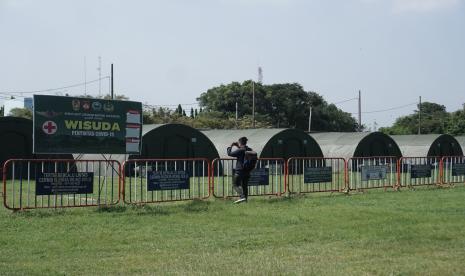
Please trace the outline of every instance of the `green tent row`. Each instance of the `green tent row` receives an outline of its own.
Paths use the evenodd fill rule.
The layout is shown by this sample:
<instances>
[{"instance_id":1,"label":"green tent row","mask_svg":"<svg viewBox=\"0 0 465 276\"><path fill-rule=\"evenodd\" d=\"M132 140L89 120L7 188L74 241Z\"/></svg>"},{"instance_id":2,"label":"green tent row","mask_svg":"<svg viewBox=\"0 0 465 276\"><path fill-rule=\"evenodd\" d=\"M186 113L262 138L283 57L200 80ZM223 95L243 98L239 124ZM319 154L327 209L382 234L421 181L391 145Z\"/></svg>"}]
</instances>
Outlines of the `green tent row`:
<instances>
[{"instance_id":1,"label":"green tent row","mask_svg":"<svg viewBox=\"0 0 465 276\"><path fill-rule=\"evenodd\" d=\"M380 132L364 133L313 133L309 135L303 131L295 129L256 129L234 130L198 130L188 126L179 124L166 124L162 125L143 125L142 154L137 156L115 155L105 157L121 161L138 158L205 158L209 160L226 157L226 148L234 141L243 136L248 137L250 147L257 151L260 158L318 157L340 157L345 158L379 156L456 156L463 155L464 137L455 138L449 135L419 135L389 136ZM33 155L32 150L32 120L12 117L1 117L0 122L0 139L1 143L0 158L0 163L12 158L55 158L72 159L73 155ZM102 159L97 155L74 155L75 159Z\"/></svg>"},{"instance_id":2,"label":"green tent row","mask_svg":"<svg viewBox=\"0 0 465 276\"><path fill-rule=\"evenodd\" d=\"M313 133L311 134L322 148L325 157L340 157L344 158L361 157L389 156L400 157L404 156L413 157L421 157L432 156L436 157L449 156L463 156L462 147L455 137L447 134L415 135L394 135L390 136L380 132L333 133L329 133Z\"/></svg>"},{"instance_id":3,"label":"green tent row","mask_svg":"<svg viewBox=\"0 0 465 276\"><path fill-rule=\"evenodd\" d=\"M458 136L454 138L459 142L459 143L461 146L463 151L465 151L465 136Z\"/></svg>"},{"instance_id":4,"label":"green tent row","mask_svg":"<svg viewBox=\"0 0 465 276\"><path fill-rule=\"evenodd\" d=\"M74 157L70 154L33 154L32 150L33 146L33 125L32 120L14 117L0 117L0 143L1 147L0 154L0 163L2 164L9 159L71 159Z\"/></svg>"},{"instance_id":5,"label":"green tent row","mask_svg":"<svg viewBox=\"0 0 465 276\"><path fill-rule=\"evenodd\" d=\"M4 162L10 159L61 159L72 160L74 155L68 154L33 154L33 125L32 120L22 118L10 117L0 117L0 172L3 172L3 168ZM23 177L27 177L28 171L24 168L17 168L17 173L20 173ZM62 170L60 166L55 168L43 168L46 170ZM6 177L10 177L10 172L8 172Z\"/></svg>"}]
</instances>

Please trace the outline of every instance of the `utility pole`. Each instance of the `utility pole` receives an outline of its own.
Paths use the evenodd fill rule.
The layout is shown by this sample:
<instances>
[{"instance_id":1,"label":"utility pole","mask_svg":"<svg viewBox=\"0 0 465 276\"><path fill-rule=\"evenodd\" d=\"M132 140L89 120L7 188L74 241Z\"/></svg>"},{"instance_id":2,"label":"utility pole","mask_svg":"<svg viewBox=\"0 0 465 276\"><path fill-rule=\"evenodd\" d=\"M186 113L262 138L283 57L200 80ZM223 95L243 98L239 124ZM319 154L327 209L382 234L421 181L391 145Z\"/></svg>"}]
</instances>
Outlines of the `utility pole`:
<instances>
[{"instance_id":1,"label":"utility pole","mask_svg":"<svg viewBox=\"0 0 465 276\"><path fill-rule=\"evenodd\" d=\"M252 96L253 100L252 111L252 127L255 128L255 95L254 82L252 79Z\"/></svg>"},{"instance_id":2,"label":"utility pole","mask_svg":"<svg viewBox=\"0 0 465 276\"><path fill-rule=\"evenodd\" d=\"M310 103L309 112L308 127L308 133L312 132L311 131L311 126L312 110L312 106Z\"/></svg>"},{"instance_id":3,"label":"utility pole","mask_svg":"<svg viewBox=\"0 0 465 276\"><path fill-rule=\"evenodd\" d=\"M259 66L258 69L258 83L262 84L263 78L263 72L262 67Z\"/></svg>"},{"instance_id":4,"label":"utility pole","mask_svg":"<svg viewBox=\"0 0 465 276\"><path fill-rule=\"evenodd\" d=\"M87 88L86 73L86 56L84 56L84 89L85 87L84 95L88 94L87 93Z\"/></svg>"},{"instance_id":5,"label":"utility pole","mask_svg":"<svg viewBox=\"0 0 465 276\"><path fill-rule=\"evenodd\" d=\"M111 98L113 101L114 97L114 81L113 68L113 64L111 64L111 74L110 78L111 82Z\"/></svg>"},{"instance_id":6,"label":"utility pole","mask_svg":"<svg viewBox=\"0 0 465 276\"><path fill-rule=\"evenodd\" d=\"M235 114L236 118L235 122L236 130L238 127L238 103L236 98L235 109L236 107L236 112Z\"/></svg>"},{"instance_id":7,"label":"utility pole","mask_svg":"<svg viewBox=\"0 0 465 276\"><path fill-rule=\"evenodd\" d=\"M420 95L419 98L419 118L418 131L419 136L421 133L421 110L422 100Z\"/></svg>"},{"instance_id":8,"label":"utility pole","mask_svg":"<svg viewBox=\"0 0 465 276\"><path fill-rule=\"evenodd\" d=\"M99 98L101 95L101 55L100 57L99 55L98 60L99 65L97 69L99 73Z\"/></svg>"},{"instance_id":9,"label":"utility pole","mask_svg":"<svg viewBox=\"0 0 465 276\"><path fill-rule=\"evenodd\" d=\"M359 90L358 101L358 116L359 132L363 131L362 130L362 126L361 115L361 90Z\"/></svg>"}]
</instances>

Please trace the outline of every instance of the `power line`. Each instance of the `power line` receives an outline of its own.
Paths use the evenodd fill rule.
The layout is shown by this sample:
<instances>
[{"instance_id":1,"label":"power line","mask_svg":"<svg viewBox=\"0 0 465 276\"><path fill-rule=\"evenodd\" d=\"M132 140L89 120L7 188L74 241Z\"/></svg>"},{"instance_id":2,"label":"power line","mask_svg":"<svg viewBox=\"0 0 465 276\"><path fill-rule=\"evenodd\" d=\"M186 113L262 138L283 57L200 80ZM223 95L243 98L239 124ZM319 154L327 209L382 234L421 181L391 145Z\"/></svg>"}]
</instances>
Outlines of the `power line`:
<instances>
[{"instance_id":1,"label":"power line","mask_svg":"<svg viewBox=\"0 0 465 276\"><path fill-rule=\"evenodd\" d=\"M185 106L196 106L200 104L198 103L181 103L179 104L174 104L158 105L144 104L145 107L177 107L178 105Z\"/></svg>"},{"instance_id":2,"label":"power line","mask_svg":"<svg viewBox=\"0 0 465 276\"><path fill-rule=\"evenodd\" d=\"M4 91L0 92L0 94L31 94L38 93L49 92L59 90L72 88L82 86L100 81L104 79L108 79L111 77L107 76L105 77L100 78L90 81L88 81L81 83L71 85L59 87L57 88L52 88L40 90L24 91Z\"/></svg>"},{"instance_id":3,"label":"power line","mask_svg":"<svg viewBox=\"0 0 465 276\"><path fill-rule=\"evenodd\" d=\"M354 97L356 98L353 98L345 100L338 102L332 103L335 105L351 101L356 100L358 100L358 97Z\"/></svg>"},{"instance_id":4,"label":"power line","mask_svg":"<svg viewBox=\"0 0 465 276\"><path fill-rule=\"evenodd\" d=\"M363 114L367 114L378 113L390 111L404 108L409 106L416 105L418 104L416 103L410 103L405 105L394 107L386 109L378 110L363 112L361 113ZM350 113L353 115L357 114L359 113Z\"/></svg>"}]
</instances>

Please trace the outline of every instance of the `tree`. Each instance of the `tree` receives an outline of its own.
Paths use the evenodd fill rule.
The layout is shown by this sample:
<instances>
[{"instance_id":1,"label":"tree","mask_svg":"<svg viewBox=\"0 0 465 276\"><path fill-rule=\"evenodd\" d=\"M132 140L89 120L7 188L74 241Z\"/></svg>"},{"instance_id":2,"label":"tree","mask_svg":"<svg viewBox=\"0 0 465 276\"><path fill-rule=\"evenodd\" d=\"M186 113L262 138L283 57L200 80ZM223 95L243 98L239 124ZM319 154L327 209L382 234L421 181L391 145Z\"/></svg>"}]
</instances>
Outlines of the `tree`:
<instances>
[{"instance_id":1,"label":"tree","mask_svg":"<svg viewBox=\"0 0 465 276\"><path fill-rule=\"evenodd\" d=\"M329 105L321 96L314 92L306 92L301 85L296 83L275 84L271 85L253 84L252 81L244 81L243 83L235 82L225 85L214 87L201 94L198 100L201 106L208 112L220 112L223 116L234 119L236 110L236 101L238 104L238 112L239 118L252 115L252 86L254 85L255 97L255 115L257 123L264 125L270 125L270 127L292 127L307 130L308 126L309 110L311 104L313 109L312 120L312 130L321 131L355 131L357 127L355 119L348 113L344 112L333 105Z\"/></svg>"},{"instance_id":2,"label":"tree","mask_svg":"<svg viewBox=\"0 0 465 276\"><path fill-rule=\"evenodd\" d=\"M3 117L4 115L4 106L1 106L0 109L0 117Z\"/></svg>"},{"instance_id":3,"label":"tree","mask_svg":"<svg viewBox=\"0 0 465 276\"><path fill-rule=\"evenodd\" d=\"M210 129L230 129L234 128L235 124L234 120L229 119L231 118L226 117L220 112L213 111L211 112L205 112L199 113L199 114L196 118L192 120L192 122L191 126L195 128Z\"/></svg>"},{"instance_id":4,"label":"tree","mask_svg":"<svg viewBox=\"0 0 465 276\"><path fill-rule=\"evenodd\" d=\"M459 110L449 114L449 120L448 120L446 132L454 136L465 135L465 109L461 110Z\"/></svg>"},{"instance_id":5,"label":"tree","mask_svg":"<svg viewBox=\"0 0 465 276\"><path fill-rule=\"evenodd\" d=\"M78 95L77 97L93 99L100 99L111 100L111 95L109 94L102 95L98 96L88 95L90 94L87 94L83 95ZM129 97L128 97L123 94L117 94L119 95L114 95L114 100L129 100ZM69 96L67 93L66 96Z\"/></svg>"},{"instance_id":6,"label":"tree","mask_svg":"<svg viewBox=\"0 0 465 276\"><path fill-rule=\"evenodd\" d=\"M116 94L118 95L114 95L114 100L129 100L129 97L128 97L123 94ZM101 98L108 100L111 100L111 96L110 94L106 94L106 95Z\"/></svg>"},{"instance_id":7,"label":"tree","mask_svg":"<svg viewBox=\"0 0 465 276\"><path fill-rule=\"evenodd\" d=\"M381 131L387 134L393 135L412 134L417 134L419 125L420 125L419 110L421 110L421 134L437 134L446 133L448 128L449 116L450 116L446 109L444 105L429 102L425 102L417 106L418 110L415 110L413 114L397 118L394 124L390 127L380 128L380 132Z\"/></svg>"},{"instance_id":8,"label":"tree","mask_svg":"<svg viewBox=\"0 0 465 276\"><path fill-rule=\"evenodd\" d=\"M172 113L173 112L169 110L171 109L160 107L157 109L152 109L152 122L156 124L163 124L171 122ZM176 116L179 116L179 114L175 112Z\"/></svg>"},{"instance_id":9,"label":"tree","mask_svg":"<svg viewBox=\"0 0 465 276\"><path fill-rule=\"evenodd\" d=\"M183 113L183 110L181 105L179 104L178 103L178 107L177 107L175 112L179 114L180 115L184 114Z\"/></svg>"},{"instance_id":10,"label":"tree","mask_svg":"<svg viewBox=\"0 0 465 276\"><path fill-rule=\"evenodd\" d=\"M154 124L155 122L154 118L150 112L150 111L147 110L143 110L142 115L143 124Z\"/></svg>"},{"instance_id":11,"label":"tree","mask_svg":"<svg viewBox=\"0 0 465 276\"><path fill-rule=\"evenodd\" d=\"M12 109L11 109L8 115L8 116L19 117L23 118L32 119L32 111L26 108L14 108Z\"/></svg>"},{"instance_id":12,"label":"tree","mask_svg":"<svg viewBox=\"0 0 465 276\"><path fill-rule=\"evenodd\" d=\"M354 118L349 114L328 103L318 93L305 91L299 83L292 83L265 85L258 83L254 84L249 80L242 83L236 82L211 88L199 96L199 110L191 108L190 116L186 116L186 112L179 103L174 112L167 109L152 110L147 113L144 122L163 123L182 123L198 128L249 128L253 127L252 114L252 87L255 92L255 127L260 128L280 127L279 128L289 127L307 130L310 106L312 106L312 131L355 131L358 127ZM239 107L238 112L239 118L236 124L236 101Z\"/></svg>"},{"instance_id":13,"label":"tree","mask_svg":"<svg viewBox=\"0 0 465 276\"><path fill-rule=\"evenodd\" d=\"M162 124L169 123L176 123L188 125L195 128L210 129L227 129L234 128L235 122L233 119L226 117L220 112L206 112L200 113L194 118L186 116L179 115L178 111L176 110L173 111L167 108L161 108L155 109L148 109L144 110L143 115L144 123ZM251 124L251 120L245 120L241 124L250 128Z\"/></svg>"}]
</instances>

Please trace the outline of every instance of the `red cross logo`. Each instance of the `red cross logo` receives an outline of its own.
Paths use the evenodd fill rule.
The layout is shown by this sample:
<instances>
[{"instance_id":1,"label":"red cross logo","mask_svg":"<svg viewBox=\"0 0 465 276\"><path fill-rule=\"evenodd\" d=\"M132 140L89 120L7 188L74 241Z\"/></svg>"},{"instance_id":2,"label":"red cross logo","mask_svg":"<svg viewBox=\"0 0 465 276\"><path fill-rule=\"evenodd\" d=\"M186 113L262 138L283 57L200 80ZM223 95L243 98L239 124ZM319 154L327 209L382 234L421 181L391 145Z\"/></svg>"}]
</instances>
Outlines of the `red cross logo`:
<instances>
[{"instance_id":1,"label":"red cross logo","mask_svg":"<svg viewBox=\"0 0 465 276\"><path fill-rule=\"evenodd\" d=\"M51 121L47 121L43 123L42 128L42 129L45 133L49 135L54 134L57 130L57 126L55 122Z\"/></svg>"}]
</instances>

